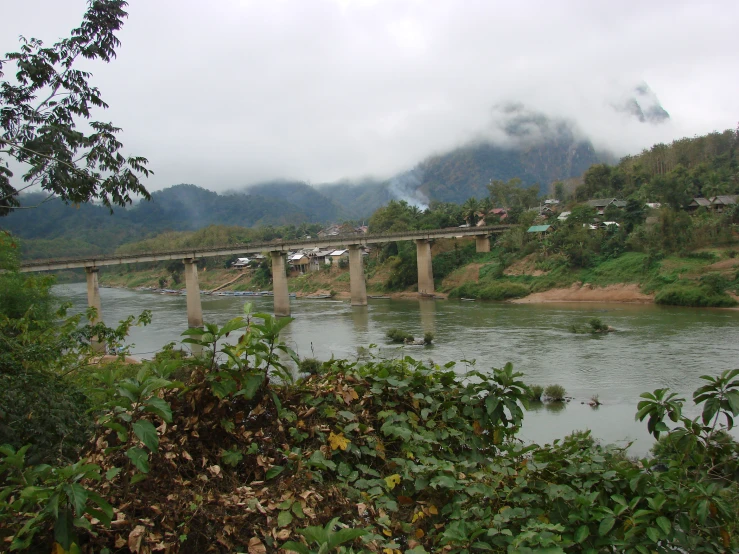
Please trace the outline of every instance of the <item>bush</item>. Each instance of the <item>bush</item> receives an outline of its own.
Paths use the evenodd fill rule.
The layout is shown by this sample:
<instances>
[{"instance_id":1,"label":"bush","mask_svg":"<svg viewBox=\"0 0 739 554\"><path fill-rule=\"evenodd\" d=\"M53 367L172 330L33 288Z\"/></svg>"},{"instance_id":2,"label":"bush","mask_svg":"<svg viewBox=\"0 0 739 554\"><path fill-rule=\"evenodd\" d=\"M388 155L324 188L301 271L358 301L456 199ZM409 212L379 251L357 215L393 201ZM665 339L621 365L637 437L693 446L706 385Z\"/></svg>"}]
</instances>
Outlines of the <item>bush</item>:
<instances>
[{"instance_id":1,"label":"bush","mask_svg":"<svg viewBox=\"0 0 739 554\"><path fill-rule=\"evenodd\" d=\"M529 399L533 401L540 402L542 398L544 391L544 387L540 385L531 385L529 388Z\"/></svg>"},{"instance_id":2,"label":"bush","mask_svg":"<svg viewBox=\"0 0 739 554\"><path fill-rule=\"evenodd\" d=\"M28 456L30 463L48 463L75 460L92 430L92 418L88 412L90 406L84 393L73 384L61 377L49 372L20 369L15 372L0 372L0 444L8 444L17 449L26 444L31 444Z\"/></svg>"},{"instance_id":3,"label":"bush","mask_svg":"<svg viewBox=\"0 0 739 554\"><path fill-rule=\"evenodd\" d=\"M544 392L545 397L550 401L556 402L560 402L565 400L566 396L566 390L560 385L555 384L547 386Z\"/></svg>"},{"instance_id":4,"label":"bush","mask_svg":"<svg viewBox=\"0 0 739 554\"><path fill-rule=\"evenodd\" d=\"M668 305L692 307L733 307L737 305L737 301L724 293L717 293L704 286L698 286L691 284L675 284L667 287L657 294L655 298L655 303L663 305Z\"/></svg>"},{"instance_id":5,"label":"bush","mask_svg":"<svg viewBox=\"0 0 739 554\"><path fill-rule=\"evenodd\" d=\"M430 332L425 332L424 335L424 343L428 345L429 344L431 344L434 338L434 333Z\"/></svg>"},{"instance_id":6,"label":"bush","mask_svg":"<svg viewBox=\"0 0 739 554\"><path fill-rule=\"evenodd\" d=\"M300 361L299 366L299 370L304 373L307 373L313 375L318 374L322 364L318 359L312 358L305 358Z\"/></svg>"},{"instance_id":7,"label":"bush","mask_svg":"<svg viewBox=\"0 0 739 554\"><path fill-rule=\"evenodd\" d=\"M609 330L609 326L605 324L598 318L592 318L589 322L591 329L591 333L595 333L606 332Z\"/></svg>"},{"instance_id":8,"label":"bush","mask_svg":"<svg viewBox=\"0 0 739 554\"><path fill-rule=\"evenodd\" d=\"M413 341L414 337L408 333L402 330L395 328L390 328L386 333L386 337L394 343L401 343Z\"/></svg>"}]
</instances>

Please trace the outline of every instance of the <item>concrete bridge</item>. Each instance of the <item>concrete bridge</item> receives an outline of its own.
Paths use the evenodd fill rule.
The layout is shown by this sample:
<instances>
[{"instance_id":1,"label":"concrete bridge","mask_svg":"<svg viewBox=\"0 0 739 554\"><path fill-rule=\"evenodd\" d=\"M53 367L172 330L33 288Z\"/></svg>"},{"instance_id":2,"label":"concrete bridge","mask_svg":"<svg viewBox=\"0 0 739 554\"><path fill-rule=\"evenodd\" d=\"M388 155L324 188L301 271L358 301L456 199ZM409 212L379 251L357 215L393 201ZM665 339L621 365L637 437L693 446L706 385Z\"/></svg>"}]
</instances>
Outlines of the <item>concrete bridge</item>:
<instances>
[{"instance_id":1,"label":"concrete bridge","mask_svg":"<svg viewBox=\"0 0 739 554\"><path fill-rule=\"evenodd\" d=\"M274 313L278 316L290 316L290 308L286 272L286 255L290 250L345 246L349 251L351 303L354 307L367 305L367 297L361 247L366 245L402 241L414 241L417 247L418 289L419 293L433 294L434 290L431 251L431 240L442 238L476 237L476 252L490 252L490 235L500 233L508 229L509 225L453 228L380 234L349 234L313 239L263 242L220 247L118 256L106 256L97 258L32 261L21 263L20 272L51 271L65 269L86 268L88 305L96 308L99 318L101 313L101 303L98 278L99 268L104 266L172 260L183 260L185 269L188 327L194 328L203 326L203 320L197 268L197 260L201 258L265 252L271 253L274 301Z\"/></svg>"}]
</instances>

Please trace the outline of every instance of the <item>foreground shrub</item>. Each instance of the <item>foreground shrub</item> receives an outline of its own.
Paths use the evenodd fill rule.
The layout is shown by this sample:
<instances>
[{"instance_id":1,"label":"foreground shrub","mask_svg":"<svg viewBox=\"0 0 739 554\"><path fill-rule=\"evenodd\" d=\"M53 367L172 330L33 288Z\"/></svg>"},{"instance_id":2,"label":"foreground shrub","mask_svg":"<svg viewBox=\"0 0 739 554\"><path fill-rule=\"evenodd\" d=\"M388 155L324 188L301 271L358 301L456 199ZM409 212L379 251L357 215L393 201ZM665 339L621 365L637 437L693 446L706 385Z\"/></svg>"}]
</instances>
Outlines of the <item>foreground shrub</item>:
<instances>
[{"instance_id":1,"label":"foreground shrub","mask_svg":"<svg viewBox=\"0 0 739 554\"><path fill-rule=\"evenodd\" d=\"M733 307L738 304L736 300L724 293L718 293L704 286L699 286L691 284L675 284L667 287L658 293L655 298L656 304L693 307Z\"/></svg>"}]
</instances>

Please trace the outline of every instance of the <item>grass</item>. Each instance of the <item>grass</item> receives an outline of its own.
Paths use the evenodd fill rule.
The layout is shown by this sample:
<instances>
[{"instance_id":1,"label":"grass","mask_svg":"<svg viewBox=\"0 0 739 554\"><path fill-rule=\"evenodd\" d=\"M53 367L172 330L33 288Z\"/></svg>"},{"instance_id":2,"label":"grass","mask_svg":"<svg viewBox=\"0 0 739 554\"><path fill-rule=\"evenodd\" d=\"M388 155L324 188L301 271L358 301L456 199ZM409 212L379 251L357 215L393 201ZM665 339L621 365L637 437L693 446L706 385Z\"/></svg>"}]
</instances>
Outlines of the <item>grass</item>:
<instances>
[{"instance_id":1,"label":"grass","mask_svg":"<svg viewBox=\"0 0 739 554\"><path fill-rule=\"evenodd\" d=\"M595 267L587 270L583 270L580 276L582 281L588 283L599 286L603 286L620 283L642 283L649 272L645 272L645 261L647 258L647 254L636 252L628 252L616 258L606 260Z\"/></svg>"},{"instance_id":2,"label":"grass","mask_svg":"<svg viewBox=\"0 0 739 554\"><path fill-rule=\"evenodd\" d=\"M511 298L519 298L527 295L531 292L531 288L525 284L506 281L499 281L490 283L466 283L457 287L450 292L450 297L457 298L475 298L485 300L505 300Z\"/></svg>"},{"instance_id":3,"label":"grass","mask_svg":"<svg viewBox=\"0 0 739 554\"><path fill-rule=\"evenodd\" d=\"M655 300L657 304L678 306L695 307L732 307L737 306L738 302L726 294L713 291L706 287L687 282L681 282L667 286L656 295Z\"/></svg>"}]
</instances>

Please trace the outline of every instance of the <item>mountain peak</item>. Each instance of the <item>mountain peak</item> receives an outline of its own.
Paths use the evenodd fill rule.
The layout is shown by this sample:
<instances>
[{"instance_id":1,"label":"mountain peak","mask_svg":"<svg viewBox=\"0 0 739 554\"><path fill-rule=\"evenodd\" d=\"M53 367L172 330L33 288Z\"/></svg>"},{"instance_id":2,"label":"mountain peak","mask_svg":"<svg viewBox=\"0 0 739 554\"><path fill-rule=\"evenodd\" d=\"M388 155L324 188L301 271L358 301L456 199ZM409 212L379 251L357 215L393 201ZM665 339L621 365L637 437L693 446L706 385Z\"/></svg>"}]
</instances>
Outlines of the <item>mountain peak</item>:
<instances>
[{"instance_id":1,"label":"mountain peak","mask_svg":"<svg viewBox=\"0 0 739 554\"><path fill-rule=\"evenodd\" d=\"M646 82L641 82L631 89L632 90L619 101L613 104L613 108L618 111L628 114L637 118L641 123L660 124L670 119L670 115L663 107L654 91L650 88Z\"/></svg>"}]
</instances>

